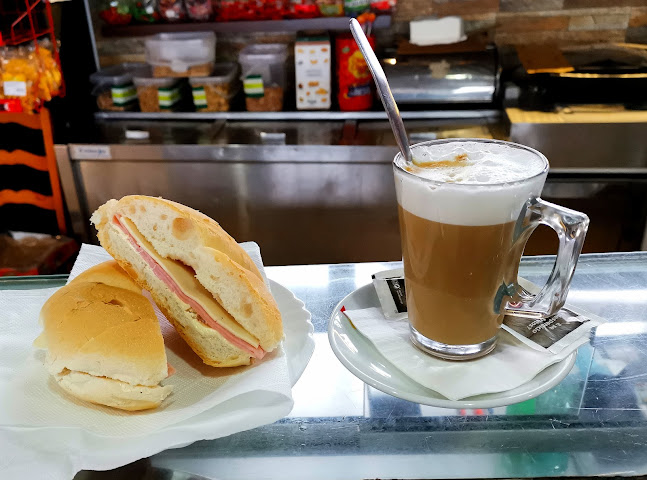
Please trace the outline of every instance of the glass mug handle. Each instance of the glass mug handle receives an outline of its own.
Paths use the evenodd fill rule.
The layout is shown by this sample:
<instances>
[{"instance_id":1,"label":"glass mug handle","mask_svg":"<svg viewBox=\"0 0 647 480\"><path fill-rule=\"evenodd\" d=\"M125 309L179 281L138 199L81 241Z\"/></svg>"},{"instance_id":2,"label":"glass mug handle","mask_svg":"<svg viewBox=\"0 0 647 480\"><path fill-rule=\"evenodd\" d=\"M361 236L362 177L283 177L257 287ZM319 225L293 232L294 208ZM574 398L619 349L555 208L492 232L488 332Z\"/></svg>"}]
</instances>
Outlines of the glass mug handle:
<instances>
[{"instance_id":1,"label":"glass mug handle","mask_svg":"<svg viewBox=\"0 0 647 480\"><path fill-rule=\"evenodd\" d=\"M542 224L550 227L557 233L559 240L559 247L555 263L546 284L537 295L532 295L515 282L514 287L513 301L508 302L504 308L505 314L524 317L537 318L542 318L550 316L558 312L565 302L574 271L585 239L589 223L588 216L580 212L556 205L537 197L529 200L525 206L525 215L520 216L519 227L520 233L515 241L515 245L524 244L536 227Z\"/></svg>"}]
</instances>

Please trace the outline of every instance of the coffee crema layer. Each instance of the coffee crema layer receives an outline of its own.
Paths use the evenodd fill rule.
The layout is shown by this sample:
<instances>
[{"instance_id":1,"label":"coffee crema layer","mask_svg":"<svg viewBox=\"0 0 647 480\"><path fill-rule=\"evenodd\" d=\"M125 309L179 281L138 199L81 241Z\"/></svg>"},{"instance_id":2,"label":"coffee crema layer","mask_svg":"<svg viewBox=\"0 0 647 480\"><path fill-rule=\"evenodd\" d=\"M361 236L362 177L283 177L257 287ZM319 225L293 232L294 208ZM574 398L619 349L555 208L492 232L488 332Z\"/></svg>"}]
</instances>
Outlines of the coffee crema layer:
<instances>
[{"instance_id":1,"label":"coffee crema layer","mask_svg":"<svg viewBox=\"0 0 647 480\"><path fill-rule=\"evenodd\" d=\"M414 163L407 163L399 154L395 160L395 180L398 202L402 208L419 217L435 222L470 226L503 224L516 220L526 200L540 194L547 172L547 163L544 158L531 151L504 144L465 141L429 144L412 147Z\"/></svg>"}]
</instances>

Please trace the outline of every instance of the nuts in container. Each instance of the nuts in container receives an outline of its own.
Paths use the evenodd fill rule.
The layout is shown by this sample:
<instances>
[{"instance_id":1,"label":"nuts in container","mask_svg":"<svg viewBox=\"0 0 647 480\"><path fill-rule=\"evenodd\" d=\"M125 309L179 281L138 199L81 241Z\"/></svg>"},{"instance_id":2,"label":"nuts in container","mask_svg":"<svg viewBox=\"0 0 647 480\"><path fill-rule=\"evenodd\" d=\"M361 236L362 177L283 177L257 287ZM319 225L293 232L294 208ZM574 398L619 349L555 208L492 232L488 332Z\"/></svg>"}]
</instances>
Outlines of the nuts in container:
<instances>
[{"instance_id":1,"label":"nuts in container","mask_svg":"<svg viewBox=\"0 0 647 480\"><path fill-rule=\"evenodd\" d=\"M214 32L183 32L181 33L163 33L147 38L145 42L146 54L146 60L153 68L153 77L190 77L197 76L204 77L210 75L214 65L215 57L216 38Z\"/></svg>"},{"instance_id":2,"label":"nuts in container","mask_svg":"<svg viewBox=\"0 0 647 480\"><path fill-rule=\"evenodd\" d=\"M190 66L187 70L180 72L174 71L172 67L166 66L153 66L153 76L158 78L175 77L181 78L188 77L202 77L210 75L213 69L213 63L205 63L205 64Z\"/></svg>"},{"instance_id":3,"label":"nuts in container","mask_svg":"<svg viewBox=\"0 0 647 480\"><path fill-rule=\"evenodd\" d=\"M182 99L182 80L174 78L156 78L148 76L134 77L134 83L137 89L137 94L139 101L141 112L152 112L175 111L180 107Z\"/></svg>"},{"instance_id":4,"label":"nuts in container","mask_svg":"<svg viewBox=\"0 0 647 480\"><path fill-rule=\"evenodd\" d=\"M264 90L263 95L258 97L246 96L246 107L248 111L281 111L283 106L283 98L284 92L282 87L276 86L269 87L265 87Z\"/></svg>"},{"instance_id":5,"label":"nuts in container","mask_svg":"<svg viewBox=\"0 0 647 480\"><path fill-rule=\"evenodd\" d=\"M239 67L234 63L222 63L216 65L212 76L206 77L195 77L188 79L192 88L193 100L197 111L210 112L225 111L229 111L230 107L230 102L238 90L238 84L236 80L236 75Z\"/></svg>"},{"instance_id":6,"label":"nuts in container","mask_svg":"<svg viewBox=\"0 0 647 480\"><path fill-rule=\"evenodd\" d=\"M283 44L252 44L247 46L240 52L239 59L241 66L244 89L246 97L247 111L281 111L283 107L283 99L286 82L286 72L287 46Z\"/></svg>"},{"instance_id":7,"label":"nuts in container","mask_svg":"<svg viewBox=\"0 0 647 480\"><path fill-rule=\"evenodd\" d=\"M103 69L91 75L89 80L95 85L92 92L97 98L97 104L100 110L105 111L124 111L135 110L137 107L137 94L136 89L133 83L133 77L139 75L145 75L149 68L146 64L140 63L124 63Z\"/></svg>"}]
</instances>

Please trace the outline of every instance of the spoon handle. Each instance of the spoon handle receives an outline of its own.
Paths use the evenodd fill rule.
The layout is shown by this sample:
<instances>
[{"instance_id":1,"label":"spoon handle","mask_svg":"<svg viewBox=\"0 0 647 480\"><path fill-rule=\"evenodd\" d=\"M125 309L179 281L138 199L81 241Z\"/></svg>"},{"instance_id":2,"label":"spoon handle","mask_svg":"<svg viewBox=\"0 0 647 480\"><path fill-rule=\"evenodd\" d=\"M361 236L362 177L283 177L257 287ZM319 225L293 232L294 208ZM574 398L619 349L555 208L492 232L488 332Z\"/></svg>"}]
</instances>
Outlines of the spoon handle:
<instances>
[{"instance_id":1,"label":"spoon handle","mask_svg":"<svg viewBox=\"0 0 647 480\"><path fill-rule=\"evenodd\" d=\"M350 20L350 29L360 50L364 56L377 87L382 102L385 109L395 137L401 152L408 163L412 161L410 145L400 113L390 88L385 74L358 21L354 18Z\"/></svg>"}]
</instances>

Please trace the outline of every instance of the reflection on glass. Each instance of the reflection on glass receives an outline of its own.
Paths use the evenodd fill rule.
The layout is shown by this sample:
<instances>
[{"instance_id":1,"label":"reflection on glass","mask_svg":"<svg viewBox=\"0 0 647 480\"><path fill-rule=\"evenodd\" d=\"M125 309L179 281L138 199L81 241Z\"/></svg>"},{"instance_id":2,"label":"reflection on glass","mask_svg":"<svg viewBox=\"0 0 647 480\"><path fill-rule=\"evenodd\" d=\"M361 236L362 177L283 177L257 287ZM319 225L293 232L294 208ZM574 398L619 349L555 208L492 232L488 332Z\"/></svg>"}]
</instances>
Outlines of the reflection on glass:
<instances>
[{"instance_id":1,"label":"reflection on glass","mask_svg":"<svg viewBox=\"0 0 647 480\"><path fill-rule=\"evenodd\" d=\"M365 384L351 373L337 360L329 345L326 333L314 333L315 349L312 357L304 373L292 390L294 405L289 417L313 417L317 418L359 416L363 416L363 395Z\"/></svg>"}]
</instances>

